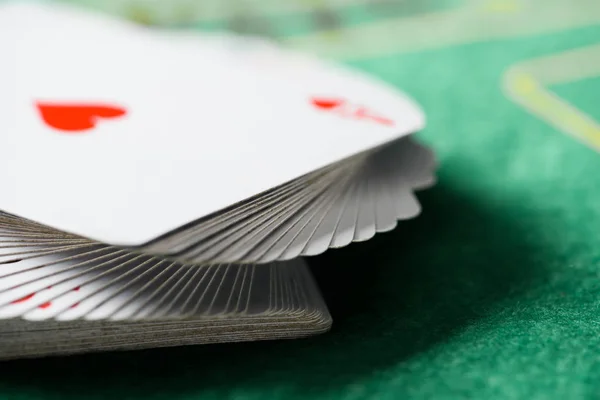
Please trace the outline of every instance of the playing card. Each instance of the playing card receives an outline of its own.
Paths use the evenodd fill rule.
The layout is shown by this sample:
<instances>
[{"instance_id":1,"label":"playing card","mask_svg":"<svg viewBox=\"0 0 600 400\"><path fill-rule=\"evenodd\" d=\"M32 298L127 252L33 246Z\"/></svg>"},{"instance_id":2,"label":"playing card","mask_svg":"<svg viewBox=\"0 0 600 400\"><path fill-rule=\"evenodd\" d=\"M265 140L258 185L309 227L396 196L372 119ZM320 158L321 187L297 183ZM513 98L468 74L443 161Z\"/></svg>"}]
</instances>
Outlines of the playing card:
<instances>
[{"instance_id":1,"label":"playing card","mask_svg":"<svg viewBox=\"0 0 600 400\"><path fill-rule=\"evenodd\" d=\"M168 256L172 258L189 262L269 262L319 254L330 248L346 246L354 241L363 241L370 238L377 232L389 231L396 226L397 220L412 218L421 211L413 192L431 185L434 181L435 159L431 151L407 137L376 150L368 152L307 176L218 213L206 217L138 249L144 252Z\"/></svg>"},{"instance_id":2,"label":"playing card","mask_svg":"<svg viewBox=\"0 0 600 400\"><path fill-rule=\"evenodd\" d=\"M158 32L80 10L43 4L10 3L0 6L0 18L11 22L0 27L2 40L0 51L8 57L0 67L0 73L13 89L0 93L0 106L11 113L0 140L4 155L0 160L0 180L5 188L0 195L0 210L43 223L47 226L110 244L138 246L196 220L332 164L423 128L423 113L406 95L364 76L310 61L296 64L308 81L289 79L291 62L281 50L281 62L266 70L257 62L234 62L245 57L228 47L193 35ZM274 60L277 52L271 48L269 55Z\"/></svg>"},{"instance_id":3,"label":"playing card","mask_svg":"<svg viewBox=\"0 0 600 400\"><path fill-rule=\"evenodd\" d=\"M421 210L414 192L433 185L436 162L432 151L410 137L424 126L423 112L407 95L358 72L281 47L264 40L225 34L196 34L152 30L71 7L21 2L0 4L0 51L7 59L0 67L0 108L9 112L0 121L0 183L0 338L0 358L204 343L301 337L328 331L332 320L303 258L372 238L377 233L392 230L399 220L415 217Z\"/></svg>"},{"instance_id":4,"label":"playing card","mask_svg":"<svg viewBox=\"0 0 600 400\"><path fill-rule=\"evenodd\" d=\"M0 223L2 258L0 262L0 335L0 358L70 353L106 349L121 349L215 342L300 337L326 331L332 322L304 262L298 259L291 262L260 265L235 264L197 265L178 263L101 244L63 234L61 239L51 229L1 213Z\"/></svg>"}]
</instances>

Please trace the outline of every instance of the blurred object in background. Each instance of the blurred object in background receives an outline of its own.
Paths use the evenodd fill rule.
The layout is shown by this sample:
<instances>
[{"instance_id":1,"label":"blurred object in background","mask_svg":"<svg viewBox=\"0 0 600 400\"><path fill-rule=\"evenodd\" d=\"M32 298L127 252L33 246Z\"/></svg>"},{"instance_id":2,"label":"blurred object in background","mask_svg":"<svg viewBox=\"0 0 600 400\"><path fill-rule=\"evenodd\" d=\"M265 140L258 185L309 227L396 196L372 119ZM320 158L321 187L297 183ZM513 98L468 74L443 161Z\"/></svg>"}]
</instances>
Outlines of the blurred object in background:
<instances>
[{"instance_id":1,"label":"blurred object in background","mask_svg":"<svg viewBox=\"0 0 600 400\"><path fill-rule=\"evenodd\" d=\"M294 47L317 53L322 56L339 59L361 59L475 42L556 32L567 29L590 26L600 22L600 1L594 0L339 0L205 0L201 1L187 0L160 1L156 0L53 0L83 6L129 19L145 25L173 28L213 30L229 30L239 33L264 36L286 42Z\"/></svg>"}]
</instances>

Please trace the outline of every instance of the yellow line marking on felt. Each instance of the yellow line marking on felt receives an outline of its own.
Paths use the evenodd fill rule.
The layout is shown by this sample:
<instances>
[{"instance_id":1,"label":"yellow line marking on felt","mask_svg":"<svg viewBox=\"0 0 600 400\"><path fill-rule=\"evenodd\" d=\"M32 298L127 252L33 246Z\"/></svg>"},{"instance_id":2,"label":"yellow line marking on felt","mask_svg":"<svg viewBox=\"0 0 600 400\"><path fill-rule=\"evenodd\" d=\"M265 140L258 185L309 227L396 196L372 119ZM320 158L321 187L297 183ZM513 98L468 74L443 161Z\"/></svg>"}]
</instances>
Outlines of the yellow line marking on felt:
<instances>
[{"instance_id":1,"label":"yellow line marking on felt","mask_svg":"<svg viewBox=\"0 0 600 400\"><path fill-rule=\"evenodd\" d=\"M523 61L518 64L519 69L528 70L534 77L545 85L562 84L600 76L600 44L586 46L534 59Z\"/></svg>"},{"instance_id":2,"label":"yellow line marking on felt","mask_svg":"<svg viewBox=\"0 0 600 400\"><path fill-rule=\"evenodd\" d=\"M600 63L595 65L595 70L589 67L586 72L564 69L560 80L556 79L559 74L544 74L562 63L554 64L534 60L509 68L505 74L503 82L506 94L515 102L534 115L563 132L573 137L579 141L600 152L600 124L590 116L558 96L544 86L550 83L566 83L595 76L600 76ZM550 60L558 58L563 63L571 57L573 52L544 58L544 60Z\"/></svg>"},{"instance_id":3,"label":"yellow line marking on felt","mask_svg":"<svg viewBox=\"0 0 600 400\"><path fill-rule=\"evenodd\" d=\"M519 10L520 6L519 2L515 0L490 0L485 4L484 9L490 12L515 12Z\"/></svg>"}]
</instances>

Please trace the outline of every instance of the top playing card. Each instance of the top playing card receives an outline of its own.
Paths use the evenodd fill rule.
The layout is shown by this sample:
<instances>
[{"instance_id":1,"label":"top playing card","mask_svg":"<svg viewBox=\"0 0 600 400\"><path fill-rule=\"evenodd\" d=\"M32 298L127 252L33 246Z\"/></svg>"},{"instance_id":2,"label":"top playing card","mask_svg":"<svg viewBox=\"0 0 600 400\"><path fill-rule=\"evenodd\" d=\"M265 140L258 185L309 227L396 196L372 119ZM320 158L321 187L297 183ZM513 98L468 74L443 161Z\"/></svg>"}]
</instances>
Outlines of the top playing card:
<instances>
[{"instance_id":1,"label":"top playing card","mask_svg":"<svg viewBox=\"0 0 600 400\"><path fill-rule=\"evenodd\" d=\"M71 8L20 3L0 6L0 86L8 89L0 92L0 138L0 209L62 230L112 244L137 246L198 218L331 163L421 129L424 124L423 114L417 105L400 92L360 74L258 41L233 37L161 32Z\"/></svg>"}]
</instances>

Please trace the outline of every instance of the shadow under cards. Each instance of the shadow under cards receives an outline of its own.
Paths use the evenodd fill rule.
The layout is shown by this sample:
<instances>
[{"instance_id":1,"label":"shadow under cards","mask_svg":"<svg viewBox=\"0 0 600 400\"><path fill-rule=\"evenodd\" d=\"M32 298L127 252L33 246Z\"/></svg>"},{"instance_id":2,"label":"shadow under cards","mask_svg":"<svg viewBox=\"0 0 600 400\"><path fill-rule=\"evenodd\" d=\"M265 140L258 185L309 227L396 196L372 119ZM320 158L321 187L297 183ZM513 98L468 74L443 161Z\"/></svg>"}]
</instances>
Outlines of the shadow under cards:
<instances>
[{"instance_id":1,"label":"shadow under cards","mask_svg":"<svg viewBox=\"0 0 600 400\"><path fill-rule=\"evenodd\" d=\"M537 241L535 233L544 214L540 212L524 221L514 213L515 208L528 206L518 201L500 200L480 187L471 187L458 177L468 175L468 168L451 160L452 175L441 171L438 186L418 194L424 210L422 215L414 220L401 222L393 232L379 235L370 241L331 251L309 260L334 319L333 331L310 339L197 346L14 361L0 363L0 389L5 393L29 394L31 399L37 393L64 398L89 398L156 397L162 394L169 399L190 395L228 397L234 394L279 391L309 397L358 381L365 376L408 361L411 357L451 338L463 329L494 313L503 301L523 295L545 277L544 271L532 261L542 244L548 252L548 244Z\"/></svg>"}]
</instances>

